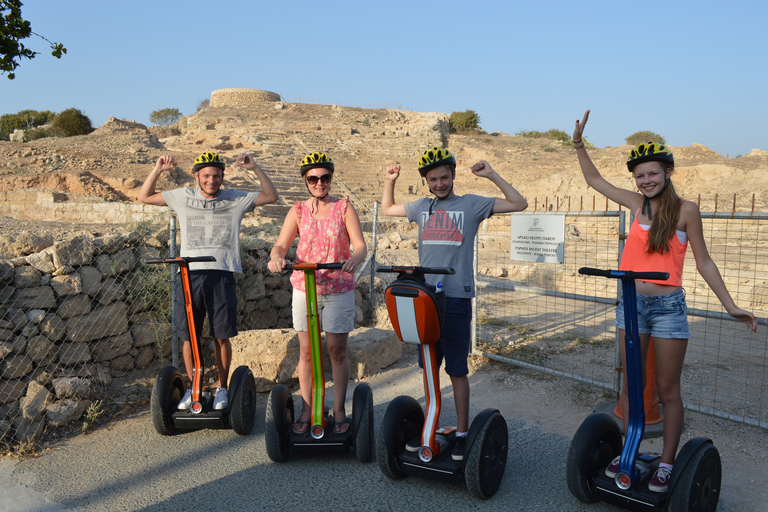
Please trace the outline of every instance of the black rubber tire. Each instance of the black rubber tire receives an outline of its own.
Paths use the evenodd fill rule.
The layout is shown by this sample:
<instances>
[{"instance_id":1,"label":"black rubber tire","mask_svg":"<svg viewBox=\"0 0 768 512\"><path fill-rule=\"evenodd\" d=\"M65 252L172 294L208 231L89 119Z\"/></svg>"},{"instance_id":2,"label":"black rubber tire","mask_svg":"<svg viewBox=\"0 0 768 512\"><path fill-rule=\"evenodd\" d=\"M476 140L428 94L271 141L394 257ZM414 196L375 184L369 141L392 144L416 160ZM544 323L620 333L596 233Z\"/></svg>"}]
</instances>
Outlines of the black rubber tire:
<instances>
[{"instance_id":1,"label":"black rubber tire","mask_svg":"<svg viewBox=\"0 0 768 512\"><path fill-rule=\"evenodd\" d=\"M420 434L424 423L424 413L418 402L410 396L399 396L390 403L380 424L376 438L376 455L380 470L385 476L396 480L405 477L398 455L398 451L404 448L406 443L412 438Z\"/></svg>"},{"instance_id":2,"label":"black rubber tire","mask_svg":"<svg viewBox=\"0 0 768 512\"><path fill-rule=\"evenodd\" d=\"M354 446L357 459L361 462L369 462L373 459L375 439L374 434L373 398L371 387L365 383L359 383L355 389L353 395L353 418Z\"/></svg>"},{"instance_id":3,"label":"black rubber tire","mask_svg":"<svg viewBox=\"0 0 768 512\"><path fill-rule=\"evenodd\" d=\"M482 499L487 499L494 495L499 487L506 467L508 451L508 428L505 420L499 412L495 412L485 420L467 455L465 466L465 479L468 488L473 495Z\"/></svg>"},{"instance_id":4,"label":"black rubber tire","mask_svg":"<svg viewBox=\"0 0 768 512\"><path fill-rule=\"evenodd\" d=\"M270 392L266 409L265 426L265 436L266 450L270 459L275 462L284 462L288 457L290 449L288 442L288 430L294 421L293 398L286 386L282 385L276 385Z\"/></svg>"},{"instance_id":5,"label":"black rubber tire","mask_svg":"<svg viewBox=\"0 0 768 512\"><path fill-rule=\"evenodd\" d=\"M721 461L718 450L710 443L703 443L696 451L684 467L669 497L669 512L714 512L717 508L720 494L722 470Z\"/></svg>"},{"instance_id":6,"label":"black rubber tire","mask_svg":"<svg viewBox=\"0 0 768 512\"><path fill-rule=\"evenodd\" d=\"M230 423L234 431L240 435L249 435L252 430L255 423L256 407L257 396L254 376L251 371L247 366L240 366L235 370L230 381L230 387L234 387L233 397L228 397L229 403L229 413Z\"/></svg>"},{"instance_id":7,"label":"black rubber tire","mask_svg":"<svg viewBox=\"0 0 768 512\"><path fill-rule=\"evenodd\" d=\"M585 503L590 503L598 501L594 491L593 479L598 471L608 466L613 459L621 453L622 447L622 439L621 432L615 420L607 414L599 413L588 416L580 426L573 438L567 454L566 469L566 478L568 487L574 497Z\"/></svg>"},{"instance_id":8,"label":"black rubber tire","mask_svg":"<svg viewBox=\"0 0 768 512\"><path fill-rule=\"evenodd\" d=\"M152 389L151 398L151 415L154 428L161 435L172 435L177 431L172 418L172 415L176 410L185 392L185 388L182 376L179 370L172 366L167 366L161 370L156 379Z\"/></svg>"}]
</instances>

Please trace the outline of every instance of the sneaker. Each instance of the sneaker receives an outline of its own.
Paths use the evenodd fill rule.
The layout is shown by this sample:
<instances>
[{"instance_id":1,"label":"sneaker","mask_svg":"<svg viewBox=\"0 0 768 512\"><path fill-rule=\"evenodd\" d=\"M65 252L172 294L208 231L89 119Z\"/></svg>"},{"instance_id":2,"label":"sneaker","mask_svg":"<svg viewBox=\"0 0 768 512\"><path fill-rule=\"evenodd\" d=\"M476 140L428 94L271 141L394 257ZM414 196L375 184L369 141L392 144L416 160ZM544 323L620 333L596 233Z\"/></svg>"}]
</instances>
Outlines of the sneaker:
<instances>
[{"instance_id":1,"label":"sneaker","mask_svg":"<svg viewBox=\"0 0 768 512\"><path fill-rule=\"evenodd\" d=\"M213 407L214 410L220 410L225 409L228 405L228 393L227 388L221 388L217 388L217 390L214 398Z\"/></svg>"},{"instance_id":2,"label":"sneaker","mask_svg":"<svg viewBox=\"0 0 768 512\"><path fill-rule=\"evenodd\" d=\"M191 389L187 389L182 399L177 406L178 410L187 410L190 408L192 400L191 394Z\"/></svg>"},{"instance_id":3,"label":"sneaker","mask_svg":"<svg viewBox=\"0 0 768 512\"><path fill-rule=\"evenodd\" d=\"M620 468L620 456L617 456L605 470L605 475L610 478L614 478L618 472Z\"/></svg>"},{"instance_id":4,"label":"sneaker","mask_svg":"<svg viewBox=\"0 0 768 512\"><path fill-rule=\"evenodd\" d=\"M610 478L614 478L619 471L620 467L620 456L617 456L605 470L605 475ZM647 468L644 464L636 463L636 467L640 472L641 479L646 472L647 472Z\"/></svg>"},{"instance_id":5,"label":"sneaker","mask_svg":"<svg viewBox=\"0 0 768 512\"><path fill-rule=\"evenodd\" d=\"M462 436L460 437L456 437L455 443L453 447L451 458L455 461L460 461L464 460L465 447L467 436Z\"/></svg>"},{"instance_id":6,"label":"sneaker","mask_svg":"<svg viewBox=\"0 0 768 512\"><path fill-rule=\"evenodd\" d=\"M405 447L408 452L417 453L421 447L421 435L418 435L407 442Z\"/></svg>"},{"instance_id":7,"label":"sneaker","mask_svg":"<svg viewBox=\"0 0 768 512\"><path fill-rule=\"evenodd\" d=\"M667 492L668 488L669 481L671 476L671 470L665 467L660 466L655 472L652 477L649 483L648 487L649 491L661 493Z\"/></svg>"}]
</instances>

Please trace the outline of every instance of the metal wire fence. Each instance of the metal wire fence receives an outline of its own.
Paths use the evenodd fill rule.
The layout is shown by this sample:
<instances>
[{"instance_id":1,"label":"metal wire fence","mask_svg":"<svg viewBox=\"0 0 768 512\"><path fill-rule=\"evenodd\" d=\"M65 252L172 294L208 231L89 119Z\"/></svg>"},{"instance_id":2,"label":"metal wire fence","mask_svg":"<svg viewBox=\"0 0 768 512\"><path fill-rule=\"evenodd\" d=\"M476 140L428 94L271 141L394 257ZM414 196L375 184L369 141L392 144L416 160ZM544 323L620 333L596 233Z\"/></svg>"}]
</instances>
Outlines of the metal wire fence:
<instances>
[{"instance_id":1,"label":"metal wire fence","mask_svg":"<svg viewBox=\"0 0 768 512\"><path fill-rule=\"evenodd\" d=\"M477 287L474 353L544 372L564 376L606 389L618 391L620 380L614 308L619 294L617 281L578 275L581 266L616 269L628 225L625 211L606 212L563 212L565 223L564 260L562 265L511 260L511 225L523 215L553 215L557 212L527 213L497 216L487 221L477 239ZM683 284L688 302L691 333L683 374L683 398L687 408L754 425L768 427L768 332L765 326L768 313L768 258L767 245L768 213L702 213L705 237L709 251L737 305L753 312L759 319L758 333L749 332L742 323L729 317L696 269L691 251L683 275Z\"/></svg>"}]
</instances>

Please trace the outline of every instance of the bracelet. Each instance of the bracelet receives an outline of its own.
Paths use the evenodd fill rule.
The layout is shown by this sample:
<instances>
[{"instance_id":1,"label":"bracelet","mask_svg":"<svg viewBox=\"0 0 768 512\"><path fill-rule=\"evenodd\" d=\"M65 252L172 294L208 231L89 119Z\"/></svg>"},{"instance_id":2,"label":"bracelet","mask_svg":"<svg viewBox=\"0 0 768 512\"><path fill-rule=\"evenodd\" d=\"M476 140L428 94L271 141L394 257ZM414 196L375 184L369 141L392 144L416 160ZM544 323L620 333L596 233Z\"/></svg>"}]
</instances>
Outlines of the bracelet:
<instances>
[{"instance_id":1,"label":"bracelet","mask_svg":"<svg viewBox=\"0 0 768 512\"><path fill-rule=\"evenodd\" d=\"M574 149L580 149L585 148L585 145L582 141L578 146L574 144Z\"/></svg>"},{"instance_id":2,"label":"bracelet","mask_svg":"<svg viewBox=\"0 0 768 512\"><path fill-rule=\"evenodd\" d=\"M582 142L582 140L576 141L575 140L573 141L574 145Z\"/></svg>"}]
</instances>

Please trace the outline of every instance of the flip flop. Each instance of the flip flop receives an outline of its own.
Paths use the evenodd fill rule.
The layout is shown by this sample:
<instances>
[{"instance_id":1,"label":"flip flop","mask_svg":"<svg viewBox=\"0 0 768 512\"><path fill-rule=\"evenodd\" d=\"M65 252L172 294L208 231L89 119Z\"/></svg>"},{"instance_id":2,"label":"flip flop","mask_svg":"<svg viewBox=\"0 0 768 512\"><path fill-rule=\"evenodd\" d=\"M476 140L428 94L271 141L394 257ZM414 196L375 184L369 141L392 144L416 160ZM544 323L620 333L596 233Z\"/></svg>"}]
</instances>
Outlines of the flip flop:
<instances>
[{"instance_id":1,"label":"flip flop","mask_svg":"<svg viewBox=\"0 0 768 512\"><path fill-rule=\"evenodd\" d=\"M339 423L334 421L333 430L335 434L344 434L348 432L351 424L349 418L347 418Z\"/></svg>"},{"instance_id":2,"label":"flip flop","mask_svg":"<svg viewBox=\"0 0 768 512\"><path fill-rule=\"evenodd\" d=\"M297 421L292 424L291 429L293 433L300 435L307 434L309 430L310 421L308 420L306 421ZM307 427L302 430L298 430L304 427ZM298 425L299 429L296 429Z\"/></svg>"}]
</instances>

